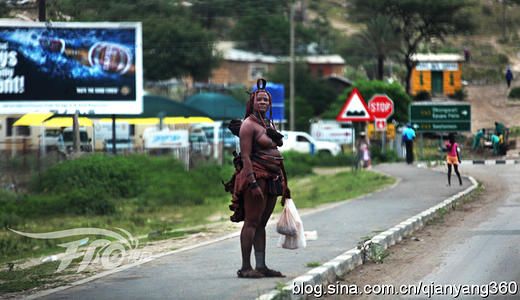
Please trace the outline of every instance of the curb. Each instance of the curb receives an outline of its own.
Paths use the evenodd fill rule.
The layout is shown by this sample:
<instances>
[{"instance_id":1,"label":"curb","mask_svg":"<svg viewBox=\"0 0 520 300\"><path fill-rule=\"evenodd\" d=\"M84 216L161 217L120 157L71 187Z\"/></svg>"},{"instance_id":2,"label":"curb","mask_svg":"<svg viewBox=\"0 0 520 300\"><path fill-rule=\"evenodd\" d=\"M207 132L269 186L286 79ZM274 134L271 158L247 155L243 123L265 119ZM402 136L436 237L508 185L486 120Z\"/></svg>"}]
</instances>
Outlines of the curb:
<instances>
[{"instance_id":1,"label":"curb","mask_svg":"<svg viewBox=\"0 0 520 300\"><path fill-rule=\"evenodd\" d=\"M506 165L515 164L519 164L520 162L520 161L516 160L508 159L498 159L496 160L463 160L462 163L463 165L474 164L472 165L478 164L485 165L489 165L508 164Z\"/></svg>"},{"instance_id":2,"label":"curb","mask_svg":"<svg viewBox=\"0 0 520 300\"><path fill-rule=\"evenodd\" d=\"M342 277L347 273L363 263L362 257L364 254L360 249L354 248L347 251L319 267L313 269L302 275L297 277L290 281L280 290L276 289L269 292L258 297L257 300L291 299L306 299L306 294L293 295L292 291L294 286L317 285L321 284L334 283L338 277ZM468 179L472 182L472 186L452 196L438 204L418 214L375 236L370 240L365 242L363 249L369 252L374 247L386 249L395 244L400 242L403 238L409 236L416 231L424 227L426 223L448 210L453 209L460 201L465 196L477 188L479 183L472 177L468 175Z\"/></svg>"},{"instance_id":3,"label":"curb","mask_svg":"<svg viewBox=\"0 0 520 300\"><path fill-rule=\"evenodd\" d=\"M497 159L495 160L462 160L461 165L505 165L520 164L520 160L510 159ZM439 161L431 161L430 162L424 161L420 161L416 163L417 168L418 167L433 167L446 164L445 161Z\"/></svg>"}]
</instances>

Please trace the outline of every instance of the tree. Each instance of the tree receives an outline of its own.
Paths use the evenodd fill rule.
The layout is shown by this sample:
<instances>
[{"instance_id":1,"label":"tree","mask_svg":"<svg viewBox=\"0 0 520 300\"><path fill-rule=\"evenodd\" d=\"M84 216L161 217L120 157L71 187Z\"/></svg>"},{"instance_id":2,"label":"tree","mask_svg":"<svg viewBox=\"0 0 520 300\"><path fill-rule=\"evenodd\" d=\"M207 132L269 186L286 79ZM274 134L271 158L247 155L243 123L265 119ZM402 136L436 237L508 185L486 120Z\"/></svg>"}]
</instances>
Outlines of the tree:
<instances>
[{"instance_id":1,"label":"tree","mask_svg":"<svg viewBox=\"0 0 520 300\"><path fill-rule=\"evenodd\" d=\"M190 75L196 80L206 79L217 62L217 58L213 56L213 49L214 37L212 33L203 29L199 23L191 18L191 12L188 8L175 5L172 1L164 0L150 0L144 1L122 0L117 1L95 0L86 1L64 0L50 1L48 9L49 21L56 20L67 20L71 18L75 21L141 21L143 25L143 54L144 76L150 80L155 80Z\"/></svg>"},{"instance_id":2,"label":"tree","mask_svg":"<svg viewBox=\"0 0 520 300\"><path fill-rule=\"evenodd\" d=\"M366 23L366 28L357 36L362 43L364 48L377 58L377 80L383 80L384 72L384 62L387 57L398 50L399 43L398 40L398 35L391 26L391 19L387 16L377 15Z\"/></svg>"},{"instance_id":3,"label":"tree","mask_svg":"<svg viewBox=\"0 0 520 300\"><path fill-rule=\"evenodd\" d=\"M295 95L299 96L307 101L312 108L315 116L318 116L325 111L334 100L337 94L332 87L328 85L325 81L313 76L306 65L302 63L297 63L295 66ZM289 65L281 65L276 67L274 71L268 74L268 80L284 84L287 88L289 85Z\"/></svg>"},{"instance_id":4,"label":"tree","mask_svg":"<svg viewBox=\"0 0 520 300\"><path fill-rule=\"evenodd\" d=\"M474 26L465 9L469 7L473 0L438 0L434 1L412 0L352 0L352 5L351 10L357 12L355 14L357 21L366 22L378 15L388 16L391 20L391 25L395 32L399 33L399 40L401 44L400 53L407 70L405 78L406 93L410 93L410 80L412 71L414 64L412 57L416 52L421 43L425 43L434 38L444 40L447 35L459 32L472 30Z\"/></svg>"}]
</instances>

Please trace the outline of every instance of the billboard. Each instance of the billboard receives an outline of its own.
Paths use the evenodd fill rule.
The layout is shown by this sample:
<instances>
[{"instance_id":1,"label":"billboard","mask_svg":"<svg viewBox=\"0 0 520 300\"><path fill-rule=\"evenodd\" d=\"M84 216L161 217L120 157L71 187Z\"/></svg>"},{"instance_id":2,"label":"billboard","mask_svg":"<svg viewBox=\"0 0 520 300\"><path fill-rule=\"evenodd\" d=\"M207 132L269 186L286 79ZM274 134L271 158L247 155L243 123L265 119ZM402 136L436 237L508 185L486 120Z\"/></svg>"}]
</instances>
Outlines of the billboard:
<instances>
[{"instance_id":1,"label":"billboard","mask_svg":"<svg viewBox=\"0 0 520 300\"><path fill-rule=\"evenodd\" d=\"M141 23L49 23L0 21L0 114L18 114L30 112L54 112L62 114L72 114L76 112L94 114L138 114L142 112L142 58Z\"/></svg>"}]
</instances>

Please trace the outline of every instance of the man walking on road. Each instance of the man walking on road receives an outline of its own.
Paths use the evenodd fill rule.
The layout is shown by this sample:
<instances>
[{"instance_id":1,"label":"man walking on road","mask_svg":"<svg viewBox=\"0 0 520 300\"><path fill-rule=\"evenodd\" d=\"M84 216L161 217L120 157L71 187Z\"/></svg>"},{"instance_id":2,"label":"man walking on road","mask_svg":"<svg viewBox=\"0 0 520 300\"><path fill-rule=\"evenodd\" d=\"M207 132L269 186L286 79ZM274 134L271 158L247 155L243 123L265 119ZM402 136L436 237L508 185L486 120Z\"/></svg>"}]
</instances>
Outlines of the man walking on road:
<instances>
[{"instance_id":1,"label":"man walking on road","mask_svg":"<svg viewBox=\"0 0 520 300\"><path fill-rule=\"evenodd\" d=\"M513 74L510 68L508 67L506 71L506 73L505 78L507 83L507 87L510 88L511 82L513 78Z\"/></svg>"},{"instance_id":2,"label":"man walking on road","mask_svg":"<svg viewBox=\"0 0 520 300\"><path fill-rule=\"evenodd\" d=\"M402 137L402 143L404 143L406 147L406 160L408 164L412 164L414 159L413 148L413 142L415 138L415 132L412 127L411 123L407 123L405 129L403 130Z\"/></svg>"}]
</instances>

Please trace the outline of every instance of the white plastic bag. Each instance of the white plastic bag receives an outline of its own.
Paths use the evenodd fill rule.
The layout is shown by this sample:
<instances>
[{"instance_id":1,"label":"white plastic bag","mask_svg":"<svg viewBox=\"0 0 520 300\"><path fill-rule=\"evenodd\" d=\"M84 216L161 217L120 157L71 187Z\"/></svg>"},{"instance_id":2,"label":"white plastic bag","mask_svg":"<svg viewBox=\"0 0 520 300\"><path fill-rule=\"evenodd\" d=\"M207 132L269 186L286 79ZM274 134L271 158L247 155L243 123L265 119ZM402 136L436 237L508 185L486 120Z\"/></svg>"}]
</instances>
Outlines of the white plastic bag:
<instances>
[{"instance_id":1,"label":"white plastic bag","mask_svg":"<svg viewBox=\"0 0 520 300\"><path fill-rule=\"evenodd\" d=\"M277 225L277 230L281 235L278 242L278 246L287 249L291 249L306 248L306 242L303 225L302 221L299 215L292 199L286 199L284 209ZM296 229L295 235L293 230L278 230L280 224L280 228L289 228L285 226L291 222L294 222ZM287 232L290 235L286 235Z\"/></svg>"}]
</instances>

